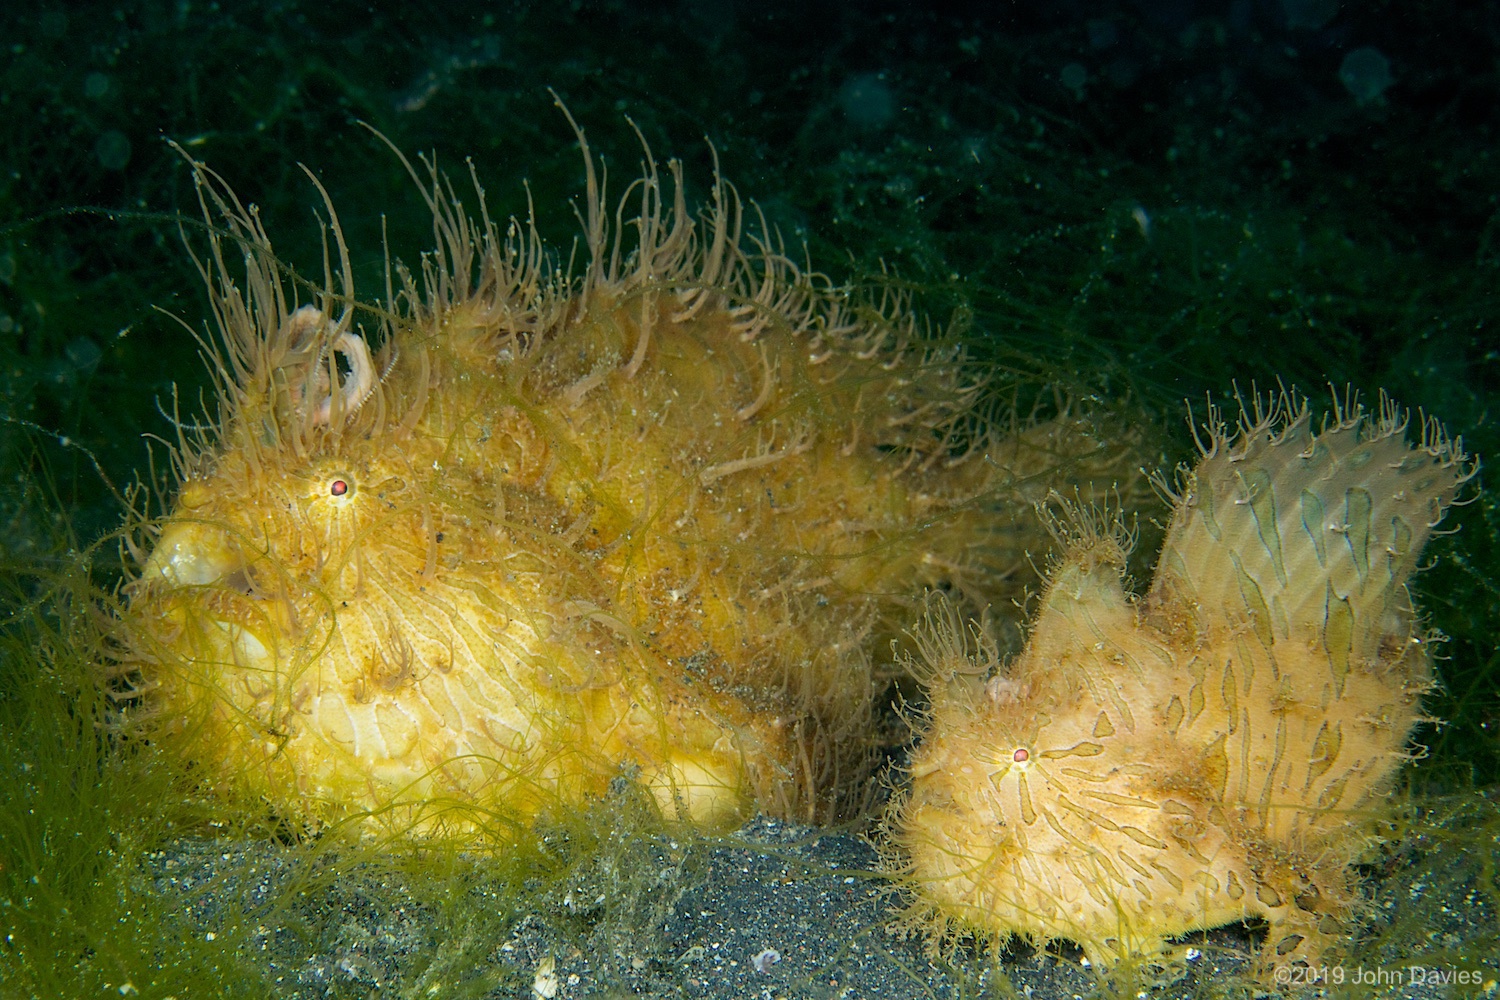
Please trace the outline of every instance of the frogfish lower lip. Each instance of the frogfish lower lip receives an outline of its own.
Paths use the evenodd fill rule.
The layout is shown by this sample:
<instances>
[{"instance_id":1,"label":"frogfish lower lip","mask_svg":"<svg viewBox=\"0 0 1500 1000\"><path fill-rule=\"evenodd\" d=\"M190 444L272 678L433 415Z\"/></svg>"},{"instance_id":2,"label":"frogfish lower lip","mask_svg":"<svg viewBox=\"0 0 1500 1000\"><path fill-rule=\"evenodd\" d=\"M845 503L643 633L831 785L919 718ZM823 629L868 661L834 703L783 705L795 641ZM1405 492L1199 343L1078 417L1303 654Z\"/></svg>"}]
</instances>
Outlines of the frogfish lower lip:
<instances>
[{"instance_id":1,"label":"frogfish lower lip","mask_svg":"<svg viewBox=\"0 0 1500 1000\"><path fill-rule=\"evenodd\" d=\"M164 580L174 586L200 586L216 582L243 568L243 559L229 542L223 530L210 524L189 521L172 524L164 529L143 569L143 580Z\"/></svg>"}]
</instances>

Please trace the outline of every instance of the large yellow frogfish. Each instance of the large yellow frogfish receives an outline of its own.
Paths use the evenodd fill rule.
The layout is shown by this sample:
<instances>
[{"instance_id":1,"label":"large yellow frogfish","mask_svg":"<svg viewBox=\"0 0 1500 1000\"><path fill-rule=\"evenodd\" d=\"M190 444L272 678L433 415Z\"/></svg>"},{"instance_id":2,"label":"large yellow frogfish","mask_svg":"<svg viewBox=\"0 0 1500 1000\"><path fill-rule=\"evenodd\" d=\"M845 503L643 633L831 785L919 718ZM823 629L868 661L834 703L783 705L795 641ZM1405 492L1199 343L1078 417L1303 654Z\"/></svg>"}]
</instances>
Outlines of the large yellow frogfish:
<instances>
[{"instance_id":1,"label":"large yellow frogfish","mask_svg":"<svg viewBox=\"0 0 1500 1000\"><path fill-rule=\"evenodd\" d=\"M1383 397L1374 413L1345 397L1316 431L1306 401L1286 393L1248 405L1232 434L1215 410L1200 438L1201 460L1169 490L1174 507L1151 587L1136 599L1121 584L1130 537L1116 516L1049 506L1061 545L1020 656L1001 666L983 629L935 602L918 634L931 700L923 739L911 762L911 793L892 811L893 867L904 872L917 898L909 919L942 935L961 927L1037 941L1071 940L1099 967L1166 960L1173 937L1255 917L1268 923L1264 967L1318 962L1352 927L1364 899L1353 865L1377 845L1393 810L1388 799L1432 680L1431 660L1407 588L1421 551L1475 466L1432 419L1422 419L1411 443L1407 415Z\"/></svg>"},{"instance_id":2,"label":"large yellow frogfish","mask_svg":"<svg viewBox=\"0 0 1500 1000\"><path fill-rule=\"evenodd\" d=\"M261 220L204 164L192 165L210 235L199 260L218 328L206 337L218 407L205 430L182 421L173 456L175 479L158 516L139 516L117 667L143 721L192 755L208 783L309 823L353 818L422 833L504 827L635 778L674 816L715 827L754 812L825 819L868 789L876 654L926 587L1002 594L1047 538L1022 517L1050 488L1133 480L1141 462L1128 434L1101 440L1075 406L1041 419L989 419L996 395L954 339L930 332L894 292L863 299L794 264L764 226L748 235L734 190L716 178L708 208L689 211L675 161L663 175L653 159L612 211L581 132L586 172L583 267L563 266L527 222L501 223L469 215L435 167L411 171L432 210L437 244L416 274L397 267L379 307L359 305L333 205L323 287L292 282L275 257Z\"/></svg>"}]
</instances>

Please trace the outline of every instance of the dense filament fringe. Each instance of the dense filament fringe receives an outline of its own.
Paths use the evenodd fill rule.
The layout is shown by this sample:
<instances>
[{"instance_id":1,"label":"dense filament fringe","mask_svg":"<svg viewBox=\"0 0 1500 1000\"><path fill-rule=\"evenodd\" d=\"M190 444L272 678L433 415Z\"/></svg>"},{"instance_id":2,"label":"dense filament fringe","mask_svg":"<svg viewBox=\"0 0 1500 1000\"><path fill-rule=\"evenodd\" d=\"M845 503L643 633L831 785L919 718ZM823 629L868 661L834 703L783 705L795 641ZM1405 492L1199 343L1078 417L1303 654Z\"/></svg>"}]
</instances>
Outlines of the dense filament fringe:
<instances>
[{"instance_id":1,"label":"dense filament fringe","mask_svg":"<svg viewBox=\"0 0 1500 1000\"><path fill-rule=\"evenodd\" d=\"M837 356L877 361L885 371L908 364L915 349L929 375L888 421L899 442L917 468L946 458L963 431L958 425L986 382L962 374L963 351L939 343L911 317L907 293L886 284L867 302L789 257L779 236L756 208L757 232L743 232L743 202L715 168L711 200L696 219L687 207L680 162L666 164L673 193L667 197L658 163L640 131L643 170L615 205L613 227L606 219L607 177L577 123L561 108L575 133L585 164L584 204L578 214L589 259L580 276L558 261L538 233L528 191L528 217L499 226L490 216L474 165L467 168L478 206L477 222L431 157L420 157L420 169L374 129L403 165L433 216L434 249L421 261L421 280L386 256L386 297L375 354L354 324L355 294L350 256L331 198L310 172L326 211L323 282L309 305L299 302L254 207L243 204L216 172L189 157L208 238L208 253L193 259L208 288L217 336L198 338L213 376L217 414L206 430L189 429L173 406L172 474L180 482L204 475L215 450L234 433L243 434L253 466L259 449L338 453L342 436L383 432L388 415L399 433L413 428L427 399L405 400L395 413L384 389L394 359L393 323L436 326L453 310L467 310L498 360L523 358L600 296L607 301L637 300L641 320L639 339L622 367L632 376L644 361L655 321L688 319L722 296L739 337L752 342L771 324L783 325L805 340L813 365ZM243 272L231 268L226 242L242 251Z\"/></svg>"}]
</instances>

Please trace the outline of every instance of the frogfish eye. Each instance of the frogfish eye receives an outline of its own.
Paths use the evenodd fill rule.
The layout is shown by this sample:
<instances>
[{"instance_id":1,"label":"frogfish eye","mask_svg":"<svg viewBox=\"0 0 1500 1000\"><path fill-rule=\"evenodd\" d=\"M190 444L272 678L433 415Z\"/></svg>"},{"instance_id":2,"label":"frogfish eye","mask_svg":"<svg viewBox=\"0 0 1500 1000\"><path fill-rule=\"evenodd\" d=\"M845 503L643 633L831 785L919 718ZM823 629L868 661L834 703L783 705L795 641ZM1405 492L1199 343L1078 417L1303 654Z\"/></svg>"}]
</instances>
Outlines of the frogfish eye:
<instances>
[{"instance_id":1,"label":"frogfish eye","mask_svg":"<svg viewBox=\"0 0 1500 1000\"><path fill-rule=\"evenodd\" d=\"M335 497L341 497L346 495L350 490L350 485L345 479L335 479L330 483L329 490L330 494Z\"/></svg>"}]
</instances>

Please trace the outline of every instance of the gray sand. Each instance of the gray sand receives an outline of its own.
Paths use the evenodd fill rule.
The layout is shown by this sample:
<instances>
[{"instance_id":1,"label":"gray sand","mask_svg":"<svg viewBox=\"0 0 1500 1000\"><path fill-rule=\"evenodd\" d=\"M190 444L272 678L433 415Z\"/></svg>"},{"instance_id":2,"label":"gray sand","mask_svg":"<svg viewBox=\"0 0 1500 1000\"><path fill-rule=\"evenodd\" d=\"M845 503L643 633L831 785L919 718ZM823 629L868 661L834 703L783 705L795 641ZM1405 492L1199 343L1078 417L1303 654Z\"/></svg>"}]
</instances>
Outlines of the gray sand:
<instances>
[{"instance_id":1,"label":"gray sand","mask_svg":"<svg viewBox=\"0 0 1500 1000\"><path fill-rule=\"evenodd\" d=\"M685 844L660 836L633 835L616 850L578 858L557 877L527 883L524 898L485 882L483 861L455 881L465 897L446 910L421 891L420 877L360 862L341 868L339 857L269 844L181 840L150 858L149 874L159 892L183 894L185 917L205 935L234 922L238 914L265 912L264 920L242 929L244 946L259 954L279 996L294 1000L352 997L463 996L551 1000L612 996L703 998L902 998L1017 997L1057 1000L1087 995L1095 979L1077 952L1066 948L1040 952L1015 943L996 960L969 944L959 946L951 962L930 960L921 940L890 929L904 902L887 881L873 874L877 852L860 837L757 819L729 838ZM1254 928L1232 927L1196 937L1183 948L1185 977L1139 995L1174 997L1209 996L1246 969ZM1345 982L1342 989L1302 994L1423 998L1481 995L1484 990L1390 982L1366 986ZM1390 879L1377 896L1376 909L1386 915L1436 879L1463 880L1461 871L1417 872L1407 881ZM1494 915L1453 913L1452 940ZM1242 986L1228 995L1251 996Z\"/></svg>"}]
</instances>

